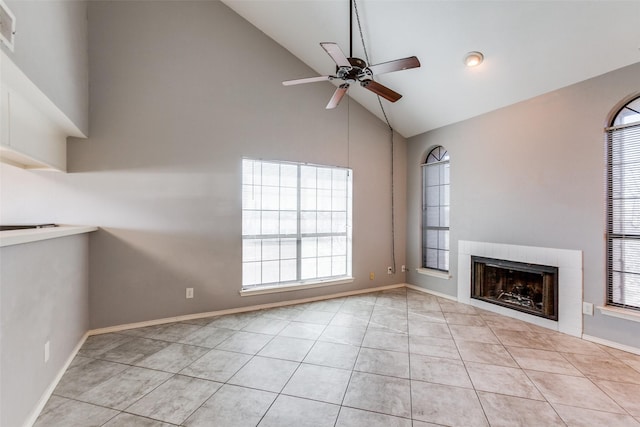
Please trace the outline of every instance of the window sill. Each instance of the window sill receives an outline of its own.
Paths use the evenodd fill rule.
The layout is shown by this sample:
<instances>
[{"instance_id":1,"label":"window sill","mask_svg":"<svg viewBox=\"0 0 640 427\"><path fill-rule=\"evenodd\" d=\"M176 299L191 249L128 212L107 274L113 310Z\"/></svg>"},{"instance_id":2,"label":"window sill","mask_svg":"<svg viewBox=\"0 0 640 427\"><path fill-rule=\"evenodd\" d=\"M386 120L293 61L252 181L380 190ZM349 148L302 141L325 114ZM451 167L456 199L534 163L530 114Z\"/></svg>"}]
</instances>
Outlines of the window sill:
<instances>
[{"instance_id":1,"label":"window sill","mask_svg":"<svg viewBox=\"0 0 640 427\"><path fill-rule=\"evenodd\" d=\"M285 292L331 286L351 283L355 282L353 277L344 277L344 278L321 281L315 281L303 283L296 283L288 285L264 286L240 291L240 296L250 296L274 293L278 293Z\"/></svg>"},{"instance_id":2,"label":"window sill","mask_svg":"<svg viewBox=\"0 0 640 427\"><path fill-rule=\"evenodd\" d=\"M450 279L451 277L450 273L438 270L429 269L421 268L416 268L416 272L423 275L440 278L443 279Z\"/></svg>"},{"instance_id":3,"label":"window sill","mask_svg":"<svg viewBox=\"0 0 640 427\"><path fill-rule=\"evenodd\" d=\"M640 313L634 310L630 310L612 306L600 306L596 308L598 308L603 315L620 318L636 322L640 322Z\"/></svg>"}]
</instances>

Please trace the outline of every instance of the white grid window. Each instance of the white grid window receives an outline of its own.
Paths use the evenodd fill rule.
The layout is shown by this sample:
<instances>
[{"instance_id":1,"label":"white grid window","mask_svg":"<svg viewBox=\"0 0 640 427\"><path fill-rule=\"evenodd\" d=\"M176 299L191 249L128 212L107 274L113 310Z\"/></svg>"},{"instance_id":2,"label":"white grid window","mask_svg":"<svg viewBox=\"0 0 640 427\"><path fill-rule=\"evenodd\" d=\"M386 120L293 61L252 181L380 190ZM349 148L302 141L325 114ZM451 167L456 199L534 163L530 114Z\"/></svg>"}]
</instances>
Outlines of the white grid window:
<instances>
[{"instance_id":1,"label":"white grid window","mask_svg":"<svg viewBox=\"0 0 640 427\"><path fill-rule=\"evenodd\" d=\"M287 285L297 283L314 283L321 281L349 277L351 273L351 242L352 174L350 169L283 162L243 159L242 233L243 237L243 289L267 286Z\"/></svg>"},{"instance_id":2,"label":"white grid window","mask_svg":"<svg viewBox=\"0 0 640 427\"><path fill-rule=\"evenodd\" d=\"M449 197L450 190L449 173L449 154L444 147L438 146L430 151L425 162L422 166L423 183L422 208L422 267L430 269L449 271L449 208L450 204Z\"/></svg>"}]
</instances>

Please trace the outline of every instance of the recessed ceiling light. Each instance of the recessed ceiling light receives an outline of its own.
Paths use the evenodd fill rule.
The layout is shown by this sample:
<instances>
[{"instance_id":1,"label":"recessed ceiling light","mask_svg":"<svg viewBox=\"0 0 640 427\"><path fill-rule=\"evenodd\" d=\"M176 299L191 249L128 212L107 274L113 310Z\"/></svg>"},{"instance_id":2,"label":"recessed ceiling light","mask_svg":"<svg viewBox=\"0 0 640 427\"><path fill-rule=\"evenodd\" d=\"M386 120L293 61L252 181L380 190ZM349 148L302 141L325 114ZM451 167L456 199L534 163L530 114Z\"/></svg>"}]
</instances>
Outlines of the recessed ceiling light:
<instances>
[{"instance_id":1,"label":"recessed ceiling light","mask_svg":"<svg viewBox=\"0 0 640 427\"><path fill-rule=\"evenodd\" d=\"M480 65L483 61L484 57L482 53L477 51L473 51L471 52L470 52L465 55L464 62L467 67L474 67Z\"/></svg>"}]
</instances>

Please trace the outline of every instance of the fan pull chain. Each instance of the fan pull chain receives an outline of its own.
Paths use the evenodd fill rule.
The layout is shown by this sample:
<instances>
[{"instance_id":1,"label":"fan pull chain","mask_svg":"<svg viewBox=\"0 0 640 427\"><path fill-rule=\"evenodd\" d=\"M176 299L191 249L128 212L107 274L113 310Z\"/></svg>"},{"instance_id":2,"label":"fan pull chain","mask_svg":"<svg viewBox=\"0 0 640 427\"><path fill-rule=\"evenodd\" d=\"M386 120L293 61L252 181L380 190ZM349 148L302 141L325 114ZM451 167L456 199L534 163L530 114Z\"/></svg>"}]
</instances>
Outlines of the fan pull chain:
<instances>
[{"instance_id":1,"label":"fan pull chain","mask_svg":"<svg viewBox=\"0 0 640 427\"><path fill-rule=\"evenodd\" d=\"M392 274L396 273L395 241L395 205L394 182L394 143L393 130L380 97L378 94L378 101L386 123L390 132L391 152L391 230L392 240L391 244L392 260ZM356 0L349 0L352 1L357 23L360 37L365 57L366 63L370 64L369 58L365 43L361 24ZM351 25L351 16L350 18L350 43L351 41L352 32ZM352 52L350 52L350 56L353 56Z\"/></svg>"}]
</instances>

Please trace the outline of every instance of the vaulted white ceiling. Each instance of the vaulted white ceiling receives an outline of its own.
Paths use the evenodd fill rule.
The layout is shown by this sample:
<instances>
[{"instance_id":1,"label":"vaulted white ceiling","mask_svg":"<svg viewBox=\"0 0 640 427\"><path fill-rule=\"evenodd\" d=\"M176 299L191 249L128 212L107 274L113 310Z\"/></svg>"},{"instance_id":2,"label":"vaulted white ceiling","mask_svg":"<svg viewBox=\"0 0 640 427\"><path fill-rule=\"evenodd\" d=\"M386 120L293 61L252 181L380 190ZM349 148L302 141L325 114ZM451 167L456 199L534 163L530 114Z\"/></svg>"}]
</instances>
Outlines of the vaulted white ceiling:
<instances>
[{"instance_id":1,"label":"vaulted white ceiling","mask_svg":"<svg viewBox=\"0 0 640 427\"><path fill-rule=\"evenodd\" d=\"M556 1L483 1L357 0L365 44L372 64L415 55L423 65L419 68L375 76L377 81L402 94L403 98L393 104L382 100L392 126L406 138L432 129L476 116L640 61L640 1ZM320 42L335 41L349 57L349 0L221 0L226 4L321 75L335 74L335 64L320 46ZM378 117L383 118L376 95L353 84L348 94ZM465 68L463 58L468 51L482 51L485 62L477 68ZM365 58L354 17L353 57ZM282 80L312 77L308 75L283 75ZM319 114L323 113L326 102L318 103ZM310 83L328 86L331 82ZM295 90L294 86L282 90Z\"/></svg>"}]
</instances>

